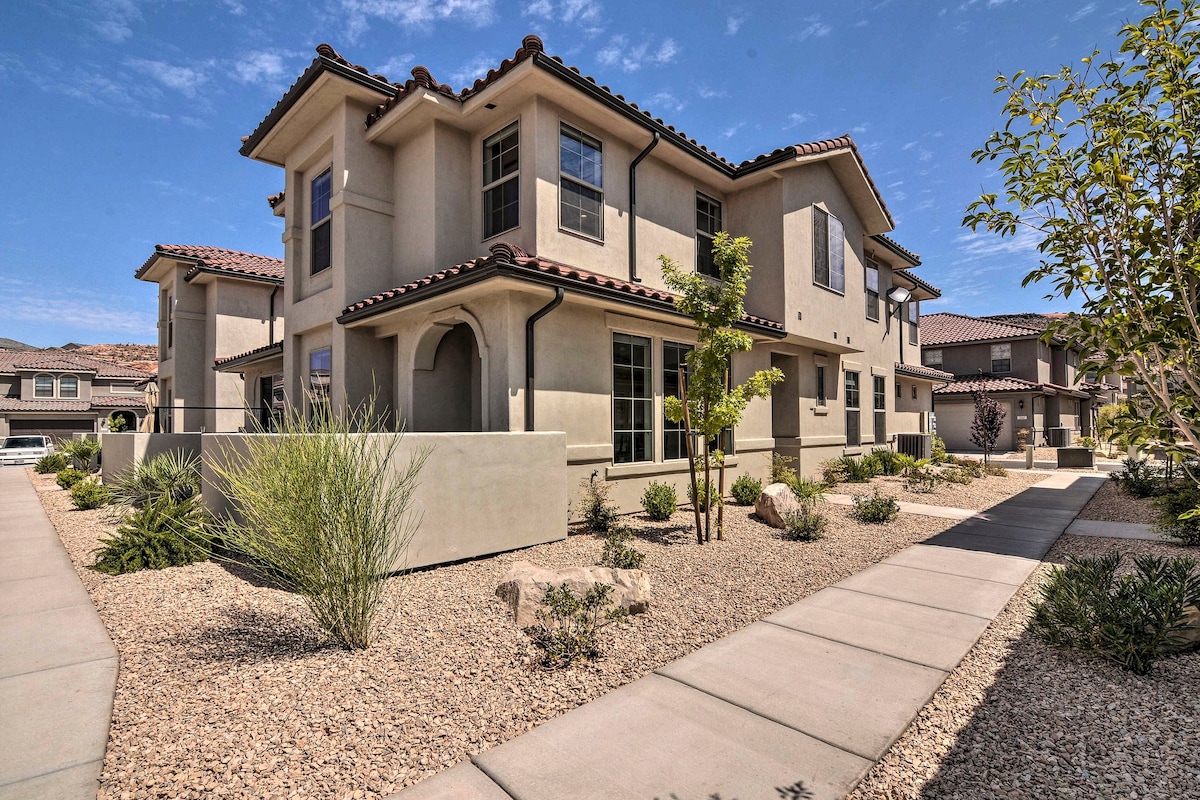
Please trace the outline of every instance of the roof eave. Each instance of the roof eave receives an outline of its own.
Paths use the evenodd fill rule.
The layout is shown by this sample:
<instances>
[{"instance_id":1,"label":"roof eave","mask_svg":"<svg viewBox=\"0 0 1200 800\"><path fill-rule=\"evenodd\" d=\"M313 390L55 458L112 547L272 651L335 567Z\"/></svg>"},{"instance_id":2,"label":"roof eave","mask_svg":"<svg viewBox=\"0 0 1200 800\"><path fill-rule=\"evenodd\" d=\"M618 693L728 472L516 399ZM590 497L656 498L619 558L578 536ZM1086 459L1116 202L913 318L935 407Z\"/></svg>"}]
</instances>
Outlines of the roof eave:
<instances>
[{"instance_id":1,"label":"roof eave","mask_svg":"<svg viewBox=\"0 0 1200 800\"><path fill-rule=\"evenodd\" d=\"M284 279L270 276L253 274L209 266L203 262L199 262L184 275L185 282L190 283L202 275L212 275L216 277L245 280L246 281L276 285L283 285Z\"/></svg>"},{"instance_id":2,"label":"roof eave","mask_svg":"<svg viewBox=\"0 0 1200 800\"><path fill-rule=\"evenodd\" d=\"M922 263L918 255L905 249L886 236L881 234L873 234L870 238L887 250L909 264L911 268L919 267Z\"/></svg>"},{"instance_id":3,"label":"roof eave","mask_svg":"<svg viewBox=\"0 0 1200 800\"><path fill-rule=\"evenodd\" d=\"M236 372L256 364L274 359L281 358L283 354L283 341L272 344L268 347L215 363L212 368L215 372Z\"/></svg>"}]
</instances>

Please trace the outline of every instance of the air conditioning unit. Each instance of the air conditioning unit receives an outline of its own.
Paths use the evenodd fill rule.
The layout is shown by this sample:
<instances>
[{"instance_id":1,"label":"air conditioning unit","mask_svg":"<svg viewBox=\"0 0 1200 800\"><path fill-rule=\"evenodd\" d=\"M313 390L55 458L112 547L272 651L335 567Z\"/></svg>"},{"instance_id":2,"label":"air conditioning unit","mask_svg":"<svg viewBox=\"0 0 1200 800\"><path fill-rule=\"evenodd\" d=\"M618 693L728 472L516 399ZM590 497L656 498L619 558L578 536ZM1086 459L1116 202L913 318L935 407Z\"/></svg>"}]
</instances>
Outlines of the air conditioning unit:
<instances>
[{"instance_id":1,"label":"air conditioning unit","mask_svg":"<svg viewBox=\"0 0 1200 800\"><path fill-rule=\"evenodd\" d=\"M897 433L896 438L896 451L915 459L926 459L932 457L932 435L928 433Z\"/></svg>"},{"instance_id":2,"label":"air conditioning unit","mask_svg":"<svg viewBox=\"0 0 1200 800\"><path fill-rule=\"evenodd\" d=\"M1051 447L1065 447L1070 446L1072 429L1065 427L1053 427L1047 429L1047 438L1048 442Z\"/></svg>"}]
</instances>

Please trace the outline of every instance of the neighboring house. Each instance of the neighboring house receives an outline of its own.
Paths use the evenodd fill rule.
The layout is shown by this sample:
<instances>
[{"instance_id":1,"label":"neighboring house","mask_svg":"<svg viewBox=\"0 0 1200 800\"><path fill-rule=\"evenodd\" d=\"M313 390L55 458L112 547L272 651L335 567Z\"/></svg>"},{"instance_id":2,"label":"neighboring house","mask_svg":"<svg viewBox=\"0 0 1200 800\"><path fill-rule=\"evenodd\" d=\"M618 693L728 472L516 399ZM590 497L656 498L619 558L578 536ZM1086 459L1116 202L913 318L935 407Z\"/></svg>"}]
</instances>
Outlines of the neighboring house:
<instances>
[{"instance_id":1,"label":"neighboring house","mask_svg":"<svg viewBox=\"0 0 1200 800\"><path fill-rule=\"evenodd\" d=\"M1026 430L1028 444L1068 444L1092 433L1094 408L1117 388L1086 379L1079 371L1080 351L1059 340L1042 341L1048 321L1018 324L998 318L978 318L949 313L926 314L921 320L922 360L925 366L954 374L954 381L935 390L937 431L950 450L974 450L979 448L969 440L974 411L973 392L984 391L1000 402L1007 412L1005 426L997 445L1002 451L1016 448L1019 431Z\"/></svg>"},{"instance_id":2,"label":"neighboring house","mask_svg":"<svg viewBox=\"0 0 1200 800\"><path fill-rule=\"evenodd\" d=\"M245 424L246 396L240 375L212 370L215 361L280 339L283 335L282 292L284 265L281 259L212 247L160 244L135 274L138 279L159 284L158 359L157 392L161 411L155 425L165 432L236 431Z\"/></svg>"},{"instance_id":3,"label":"neighboring house","mask_svg":"<svg viewBox=\"0 0 1200 800\"><path fill-rule=\"evenodd\" d=\"M661 254L703 274L716 276L710 248L718 230L752 238L754 270L740 327L754 339L754 349L733 359L732 380L775 365L787 375L768 401L754 401L726 444L734 470L765 475L772 450L796 456L807 473L826 458L887 445L900 432L917 432L932 403L932 388L951 376L919 365L919 303L940 293L910 272L921 260L888 237L894 221L850 137L790 146L735 165L545 52L537 36L527 36L518 52L469 88L456 92L419 66L399 85L347 62L327 45L242 146L243 155L284 169L285 190L269 200L285 221L287 336L218 363L217 370L245 376L249 402L256 410L285 395L310 411L314 404L355 407L373 394L413 431L567 431L567 456L573 480L593 474L620 482L619 501L628 508L652 477L682 486L687 471L682 427L663 418L663 398L676 393L678 370L695 342L694 326L675 309L656 258ZM894 286L912 293L897 304L887 298Z\"/></svg>"},{"instance_id":4,"label":"neighboring house","mask_svg":"<svg viewBox=\"0 0 1200 800\"><path fill-rule=\"evenodd\" d=\"M146 413L145 396L142 386L153 374L71 352L30 350L26 351L0 351L0 436L20 434L43 434L59 439L70 438L73 434L96 432L106 429L108 417L113 414L123 417L128 429L136 429Z\"/></svg>"}]
</instances>

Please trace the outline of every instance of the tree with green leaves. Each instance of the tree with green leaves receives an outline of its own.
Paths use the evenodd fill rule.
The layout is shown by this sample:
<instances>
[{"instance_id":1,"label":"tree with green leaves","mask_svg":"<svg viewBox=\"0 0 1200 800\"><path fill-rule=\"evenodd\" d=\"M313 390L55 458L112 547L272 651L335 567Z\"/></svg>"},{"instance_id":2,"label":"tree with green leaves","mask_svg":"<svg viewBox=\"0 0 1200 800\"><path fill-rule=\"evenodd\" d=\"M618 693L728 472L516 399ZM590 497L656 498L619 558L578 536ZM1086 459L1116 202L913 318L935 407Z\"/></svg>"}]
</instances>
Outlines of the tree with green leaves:
<instances>
[{"instance_id":1,"label":"tree with green leaves","mask_svg":"<svg viewBox=\"0 0 1200 800\"><path fill-rule=\"evenodd\" d=\"M681 369L679 394L665 398L665 414L672 422L684 422L693 498L707 497L707 502L693 502L698 544L711 541L711 509L717 505L717 539L723 539L723 499L725 491L725 455L719 448L719 436L740 423L750 399L769 398L772 385L783 380L783 372L776 368L756 372L740 385L734 386L730 376L731 359L735 353L751 351L753 343L749 335L732 327L745 316L744 299L753 267L749 263L750 240L744 237L734 238L725 232L718 232L713 243L714 264L719 271L719 280L683 269L665 255L659 258L667 286L679 295L675 302L677 309L693 318L697 329L697 346L687 354L686 380ZM692 432L700 434L704 441L702 454L694 452ZM704 472L703 489L698 492L698 462L702 463ZM720 478L717 491L713 492L712 469L715 465ZM704 508L703 524L701 520L701 504Z\"/></svg>"},{"instance_id":2,"label":"tree with green leaves","mask_svg":"<svg viewBox=\"0 0 1200 800\"><path fill-rule=\"evenodd\" d=\"M1144 390L1115 423L1133 441L1159 440L1177 455L1200 453L1200 164L1200 0L1140 0L1150 13L1141 22L1124 24L1117 54L1102 60L1099 50L1054 74L999 76L997 93L1006 94L1005 123L973 157L980 163L998 161L1005 192L985 194L969 208L963 224L1011 237L1029 231L1038 242L1040 265L1025 278L1025 284L1046 281L1053 287L1047 298L1081 298L1081 310L1054 326L1047 334L1064 338L1087 355L1081 369L1132 377Z\"/></svg>"},{"instance_id":3,"label":"tree with green leaves","mask_svg":"<svg viewBox=\"0 0 1200 800\"><path fill-rule=\"evenodd\" d=\"M1003 430L1004 421L1007 415L1006 410L983 390L973 393L974 407L974 415L971 427L970 440L982 449L985 465L989 460L991 455Z\"/></svg>"}]
</instances>

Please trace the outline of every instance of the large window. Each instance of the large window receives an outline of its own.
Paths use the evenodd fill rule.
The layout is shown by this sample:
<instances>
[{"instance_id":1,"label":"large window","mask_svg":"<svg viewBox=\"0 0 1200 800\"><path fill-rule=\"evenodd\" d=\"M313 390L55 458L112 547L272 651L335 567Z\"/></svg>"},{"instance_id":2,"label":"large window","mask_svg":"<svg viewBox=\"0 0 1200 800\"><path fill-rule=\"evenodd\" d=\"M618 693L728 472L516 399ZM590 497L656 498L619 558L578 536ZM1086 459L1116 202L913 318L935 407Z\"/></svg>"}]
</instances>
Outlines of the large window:
<instances>
[{"instance_id":1,"label":"large window","mask_svg":"<svg viewBox=\"0 0 1200 800\"><path fill-rule=\"evenodd\" d=\"M310 274L316 274L331 267L331 214L330 209L331 187L331 170L327 170L311 181L310 229L311 233L311 261Z\"/></svg>"},{"instance_id":2,"label":"large window","mask_svg":"<svg viewBox=\"0 0 1200 800\"><path fill-rule=\"evenodd\" d=\"M879 270L876 265L866 264L865 271L866 316L868 320L878 321L880 317Z\"/></svg>"},{"instance_id":3,"label":"large window","mask_svg":"<svg viewBox=\"0 0 1200 800\"><path fill-rule=\"evenodd\" d=\"M519 125L515 122L483 141L483 222L485 239L517 227L519 223Z\"/></svg>"},{"instance_id":4,"label":"large window","mask_svg":"<svg viewBox=\"0 0 1200 800\"><path fill-rule=\"evenodd\" d=\"M663 341L663 397L680 396L679 381L680 372L687 376L686 354L693 349L692 345ZM663 426L664 460L682 459L688 457L684 422L673 422L664 417Z\"/></svg>"},{"instance_id":5,"label":"large window","mask_svg":"<svg viewBox=\"0 0 1200 800\"><path fill-rule=\"evenodd\" d=\"M720 271L715 262L713 255L713 247L715 236L722 228L722 206L720 202L697 191L696 198L696 273L720 279Z\"/></svg>"},{"instance_id":6,"label":"large window","mask_svg":"<svg viewBox=\"0 0 1200 800\"><path fill-rule=\"evenodd\" d=\"M991 344L991 370L993 374L1007 373L1011 372L1011 343Z\"/></svg>"},{"instance_id":7,"label":"large window","mask_svg":"<svg viewBox=\"0 0 1200 800\"><path fill-rule=\"evenodd\" d=\"M328 413L329 409L330 386L331 380L331 350L329 347L309 352L309 388L312 411L314 416L320 413Z\"/></svg>"},{"instance_id":8,"label":"large window","mask_svg":"<svg viewBox=\"0 0 1200 800\"><path fill-rule=\"evenodd\" d=\"M48 375L39 375L34 377L34 398L53 398L55 393L55 381L53 377Z\"/></svg>"},{"instance_id":9,"label":"large window","mask_svg":"<svg viewBox=\"0 0 1200 800\"><path fill-rule=\"evenodd\" d=\"M860 405L860 373L848 371L845 374L845 417L847 446L856 447L861 444L859 411Z\"/></svg>"},{"instance_id":10,"label":"large window","mask_svg":"<svg viewBox=\"0 0 1200 800\"><path fill-rule=\"evenodd\" d=\"M65 399L77 399L79 395L78 377L74 376L70 376L64 375L59 378L59 397Z\"/></svg>"},{"instance_id":11,"label":"large window","mask_svg":"<svg viewBox=\"0 0 1200 800\"><path fill-rule=\"evenodd\" d=\"M845 292L844 238L844 229L840 221L817 206L813 206L813 229L814 283L838 292Z\"/></svg>"},{"instance_id":12,"label":"large window","mask_svg":"<svg viewBox=\"0 0 1200 800\"><path fill-rule=\"evenodd\" d=\"M884 444L887 440L886 417L886 385L884 376L873 376L873 399L875 444Z\"/></svg>"},{"instance_id":13,"label":"large window","mask_svg":"<svg viewBox=\"0 0 1200 800\"><path fill-rule=\"evenodd\" d=\"M597 239L603 239L603 162L602 143L564 123L560 125L560 225L563 229L576 232Z\"/></svg>"},{"instance_id":14,"label":"large window","mask_svg":"<svg viewBox=\"0 0 1200 800\"><path fill-rule=\"evenodd\" d=\"M614 464L651 461L653 457L653 397L651 373L651 339L617 333L613 337L613 408Z\"/></svg>"}]
</instances>

